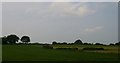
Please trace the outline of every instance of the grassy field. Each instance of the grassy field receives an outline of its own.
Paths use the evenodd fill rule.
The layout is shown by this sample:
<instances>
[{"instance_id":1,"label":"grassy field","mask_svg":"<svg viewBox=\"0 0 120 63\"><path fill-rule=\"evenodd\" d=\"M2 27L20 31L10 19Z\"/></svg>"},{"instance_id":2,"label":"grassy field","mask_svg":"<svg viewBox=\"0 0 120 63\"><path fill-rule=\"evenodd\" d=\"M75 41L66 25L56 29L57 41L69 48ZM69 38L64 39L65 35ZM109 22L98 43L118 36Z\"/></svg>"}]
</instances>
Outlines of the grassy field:
<instances>
[{"instance_id":1,"label":"grassy field","mask_svg":"<svg viewBox=\"0 0 120 63\"><path fill-rule=\"evenodd\" d=\"M65 48L76 47L80 50L76 51L70 50L62 50L50 49L46 49L44 48L40 45L3 45L2 48L2 60L5 61L118 61L118 47L116 46L95 46L91 45L93 46L89 45L88 46L86 45L51 45L55 48L60 48L64 47ZM85 47L102 47L106 50L102 51L94 51L90 52L86 51L81 51L82 47L83 48Z\"/></svg>"}]
</instances>

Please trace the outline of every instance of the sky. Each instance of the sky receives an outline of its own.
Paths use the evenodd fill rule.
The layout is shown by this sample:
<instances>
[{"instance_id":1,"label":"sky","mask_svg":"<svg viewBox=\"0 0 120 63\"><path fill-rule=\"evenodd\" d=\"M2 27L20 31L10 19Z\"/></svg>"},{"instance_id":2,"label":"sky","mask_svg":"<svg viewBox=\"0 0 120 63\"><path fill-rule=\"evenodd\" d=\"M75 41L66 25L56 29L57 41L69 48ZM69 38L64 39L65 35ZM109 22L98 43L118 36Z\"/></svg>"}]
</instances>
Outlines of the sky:
<instances>
[{"instance_id":1,"label":"sky","mask_svg":"<svg viewBox=\"0 0 120 63\"><path fill-rule=\"evenodd\" d=\"M0 0L3 2L118 2L120 0Z\"/></svg>"},{"instance_id":2,"label":"sky","mask_svg":"<svg viewBox=\"0 0 120 63\"><path fill-rule=\"evenodd\" d=\"M103 43L105 44L114 43L118 42L118 3L116 2L35 2L23 3L17 2L19 3L14 2L14 3L7 2L3 2L2 5L2 35L5 36L9 34L15 34L20 37L26 35L30 36L31 40L31 42L51 43L54 41L61 42L74 42L75 40L80 39L84 42L96 43L97 42Z\"/></svg>"},{"instance_id":3,"label":"sky","mask_svg":"<svg viewBox=\"0 0 120 63\"><path fill-rule=\"evenodd\" d=\"M0 1L0 36L2 36L2 3Z\"/></svg>"}]
</instances>

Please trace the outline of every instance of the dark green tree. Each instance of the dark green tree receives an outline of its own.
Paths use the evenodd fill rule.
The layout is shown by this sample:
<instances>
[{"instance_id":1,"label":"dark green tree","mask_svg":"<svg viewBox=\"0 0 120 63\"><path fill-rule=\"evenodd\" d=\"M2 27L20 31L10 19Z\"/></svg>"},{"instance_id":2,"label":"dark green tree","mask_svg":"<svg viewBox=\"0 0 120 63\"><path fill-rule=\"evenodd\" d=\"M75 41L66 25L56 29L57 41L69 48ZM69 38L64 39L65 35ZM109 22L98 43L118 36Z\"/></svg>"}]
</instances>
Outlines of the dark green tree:
<instances>
[{"instance_id":1,"label":"dark green tree","mask_svg":"<svg viewBox=\"0 0 120 63\"><path fill-rule=\"evenodd\" d=\"M53 45L58 43L55 41L52 42Z\"/></svg>"},{"instance_id":2,"label":"dark green tree","mask_svg":"<svg viewBox=\"0 0 120 63\"><path fill-rule=\"evenodd\" d=\"M83 44L81 40L79 39L75 41L74 44Z\"/></svg>"},{"instance_id":3,"label":"dark green tree","mask_svg":"<svg viewBox=\"0 0 120 63\"><path fill-rule=\"evenodd\" d=\"M5 36L1 38L2 40L2 44L8 44L7 39L7 37Z\"/></svg>"},{"instance_id":4,"label":"dark green tree","mask_svg":"<svg viewBox=\"0 0 120 63\"><path fill-rule=\"evenodd\" d=\"M116 42L115 45L120 45L120 40L117 44Z\"/></svg>"},{"instance_id":5,"label":"dark green tree","mask_svg":"<svg viewBox=\"0 0 120 63\"><path fill-rule=\"evenodd\" d=\"M22 42L26 44L29 42L30 42L30 37L28 36L23 36L21 39Z\"/></svg>"},{"instance_id":6,"label":"dark green tree","mask_svg":"<svg viewBox=\"0 0 120 63\"><path fill-rule=\"evenodd\" d=\"M95 43L95 45L104 45L100 43L99 43Z\"/></svg>"},{"instance_id":7,"label":"dark green tree","mask_svg":"<svg viewBox=\"0 0 120 63\"><path fill-rule=\"evenodd\" d=\"M6 38L8 43L11 44L16 44L17 41L18 43L19 37L17 35L11 34L12 35L8 35L7 38Z\"/></svg>"},{"instance_id":8,"label":"dark green tree","mask_svg":"<svg viewBox=\"0 0 120 63\"><path fill-rule=\"evenodd\" d=\"M114 43L110 43L109 45L114 46L115 44Z\"/></svg>"},{"instance_id":9,"label":"dark green tree","mask_svg":"<svg viewBox=\"0 0 120 63\"><path fill-rule=\"evenodd\" d=\"M67 45L67 42L64 42L60 44Z\"/></svg>"}]
</instances>

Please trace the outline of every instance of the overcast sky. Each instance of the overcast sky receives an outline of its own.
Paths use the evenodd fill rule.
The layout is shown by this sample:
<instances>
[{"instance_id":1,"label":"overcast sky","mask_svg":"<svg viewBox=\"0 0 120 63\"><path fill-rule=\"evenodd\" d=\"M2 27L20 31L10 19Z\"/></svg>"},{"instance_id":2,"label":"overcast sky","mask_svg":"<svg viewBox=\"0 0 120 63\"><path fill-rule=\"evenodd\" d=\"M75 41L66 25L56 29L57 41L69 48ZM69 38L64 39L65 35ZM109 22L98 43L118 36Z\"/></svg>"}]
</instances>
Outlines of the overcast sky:
<instances>
[{"instance_id":1,"label":"overcast sky","mask_svg":"<svg viewBox=\"0 0 120 63\"><path fill-rule=\"evenodd\" d=\"M89 42L94 43L99 42L107 44L110 43L114 43L118 41L118 3L103 3L98 2L94 3L76 2L77 3L69 2L65 3L51 2L46 3L44 2L41 2L37 3L1 3L3 4L2 9L2 19L3 23L2 26L3 30L2 32L3 36L5 36L9 34L15 34L22 38L23 35L27 35L30 36L32 42L36 42L51 43L52 41L65 42L63 41L69 42L73 42L77 39L81 39L84 42Z\"/></svg>"},{"instance_id":2,"label":"overcast sky","mask_svg":"<svg viewBox=\"0 0 120 63\"><path fill-rule=\"evenodd\" d=\"M0 1L0 36L2 36L2 5Z\"/></svg>"},{"instance_id":3,"label":"overcast sky","mask_svg":"<svg viewBox=\"0 0 120 63\"><path fill-rule=\"evenodd\" d=\"M118 2L120 0L0 0L3 2Z\"/></svg>"}]
</instances>

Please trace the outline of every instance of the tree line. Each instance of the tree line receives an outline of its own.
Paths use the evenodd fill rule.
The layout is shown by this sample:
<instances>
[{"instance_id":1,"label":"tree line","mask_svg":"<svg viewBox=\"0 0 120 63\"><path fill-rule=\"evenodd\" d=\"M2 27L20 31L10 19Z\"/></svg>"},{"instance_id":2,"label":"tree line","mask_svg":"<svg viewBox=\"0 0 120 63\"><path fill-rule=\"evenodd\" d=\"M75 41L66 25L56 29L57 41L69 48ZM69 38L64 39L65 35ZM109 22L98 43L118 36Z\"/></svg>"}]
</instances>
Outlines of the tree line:
<instances>
[{"instance_id":1,"label":"tree line","mask_svg":"<svg viewBox=\"0 0 120 63\"><path fill-rule=\"evenodd\" d=\"M2 40L2 44L16 44L19 40L24 44L28 44L29 41L30 43L30 37L28 36L22 36L20 39L17 35L13 34L10 34L12 35L5 36L1 38Z\"/></svg>"},{"instance_id":2,"label":"tree line","mask_svg":"<svg viewBox=\"0 0 120 63\"><path fill-rule=\"evenodd\" d=\"M69 43L65 42L61 43L54 41L51 43L54 45L59 44L64 45L62 44L67 44L71 45L76 44L82 45L83 44L82 40L79 39L77 40L73 43Z\"/></svg>"},{"instance_id":3,"label":"tree line","mask_svg":"<svg viewBox=\"0 0 120 63\"><path fill-rule=\"evenodd\" d=\"M30 42L30 37L28 36L23 36L20 38L16 35L14 34L10 34L12 35L5 36L1 38L2 40L2 44L17 44L15 43L20 44L22 43L17 43L19 40L23 43L21 44L29 44L27 43L32 44L28 42ZM83 43L82 40L78 39L79 40L74 41L76 42L70 43L65 42L61 43L54 41L53 40L52 45L103 45L105 44L98 43L92 44L94 43ZM115 44L113 43L108 44L110 45L120 45L120 42L116 43ZM41 44L39 43L31 43L34 44Z\"/></svg>"},{"instance_id":4,"label":"tree line","mask_svg":"<svg viewBox=\"0 0 120 63\"><path fill-rule=\"evenodd\" d=\"M79 39L77 40L76 41L72 43L69 43L65 42L61 43L54 41L53 40L52 45L104 45L106 44L98 43L94 43L96 44L90 43L86 43L88 42L84 43ZM120 45L120 42L116 42L118 43L112 43L108 44L113 46L116 45Z\"/></svg>"}]
</instances>

